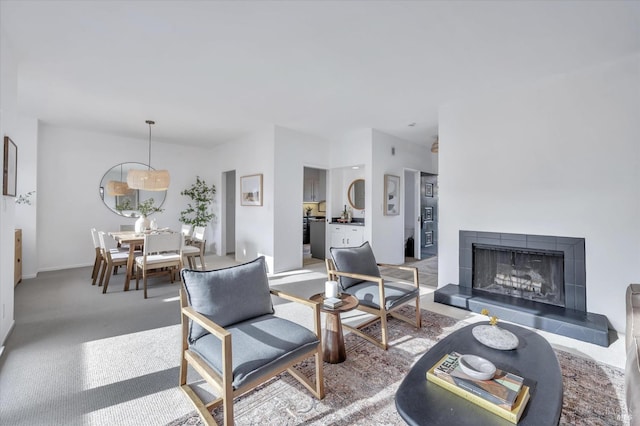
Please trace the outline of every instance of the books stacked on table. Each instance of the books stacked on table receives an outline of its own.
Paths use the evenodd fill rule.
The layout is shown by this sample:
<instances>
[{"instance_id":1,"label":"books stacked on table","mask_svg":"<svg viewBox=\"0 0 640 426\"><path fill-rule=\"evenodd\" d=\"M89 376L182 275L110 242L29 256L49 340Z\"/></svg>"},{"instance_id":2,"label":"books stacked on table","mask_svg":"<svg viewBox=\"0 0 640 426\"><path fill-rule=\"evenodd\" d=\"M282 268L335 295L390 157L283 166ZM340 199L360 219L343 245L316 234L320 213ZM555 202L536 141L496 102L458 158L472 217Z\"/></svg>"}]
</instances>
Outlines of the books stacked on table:
<instances>
[{"instance_id":1,"label":"books stacked on table","mask_svg":"<svg viewBox=\"0 0 640 426\"><path fill-rule=\"evenodd\" d=\"M459 364L460 354L455 352L446 355L426 373L426 379L511 422L517 424L523 412L530 397L528 386L524 385L524 379L512 373L497 369L492 379L486 380L476 380L464 372Z\"/></svg>"},{"instance_id":2,"label":"books stacked on table","mask_svg":"<svg viewBox=\"0 0 640 426\"><path fill-rule=\"evenodd\" d=\"M343 301L339 298L334 297L330 297L328 298L324 298L323 303L324 306L331 309L335 309L343 304Z\"/></svg>"}]
</instances>

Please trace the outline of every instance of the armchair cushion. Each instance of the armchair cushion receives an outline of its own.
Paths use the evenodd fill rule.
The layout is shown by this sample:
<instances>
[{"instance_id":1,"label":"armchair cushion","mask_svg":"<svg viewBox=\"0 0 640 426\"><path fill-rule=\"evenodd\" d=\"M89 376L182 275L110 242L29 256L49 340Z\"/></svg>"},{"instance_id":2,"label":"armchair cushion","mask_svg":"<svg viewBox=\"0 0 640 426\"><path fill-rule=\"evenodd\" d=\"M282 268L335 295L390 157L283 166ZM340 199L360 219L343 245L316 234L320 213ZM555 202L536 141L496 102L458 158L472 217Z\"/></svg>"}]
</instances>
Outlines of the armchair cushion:
<instances>
[{"instance_id":1,"label":"armchair cushion","mask_svg":"<svg viewBox=\"0 0 640 426\"><path fill-rule=\"evenodd\" d=\"M388 311L413 299L419 295L419 291L416 287L405 284L385 281L384 286L385 299L384 308ZM364 281L348 288L345 292L354 296L358 299L360 304L375 309L380 309L380 300L379 287L377 283Z\"/></svg>"},{"instance_id":2,"label":"armchair cushion","mask_svg":"<svg viewBox=\"0 0 640 426\"><path fill-rule=\"evenodd\" d=\"M235 390L248 381L264 376L268 377L271 373L297 356L307 352L317 345L319 341L316 335L306 328L290 321L271 315L266 315L231 325L225 329L231 333L233 385ZM222 375L221 341L213 335L209 334L197 340L189 348L197 353L218 373Z\"/></svg>"},{"instance_id":3,"label":"armchair cushion","mask_svg":"<svg viewBox=\"0 0 640 426\"><path fill-rule=\"evenodd\" d=\"M250 319L274 312L271 299L264 257L260 257L253 261L240 265L213 271L200 271L183 269L181 273L189 304L198 312L202 314L220 326L224 327ZM189 330L189 342L193 343L203 336L209 334L206 330L192 321Z\"/></svg>"},{"instance_id":4,"label":"armchair cushion","mask_svg":"<svg viewBox=\"0 0 640 426\"><path fill-rule=\"evenodd\" d=\"M334 247L330 248L330 252L336 267L338 271L380 277L380 273L372 250L368 242L364 242L361 246L357 247L336 248ZM346 290L352 286L364 282L363 280L346 277L339 277L339 282L343 290Z\"/></svg>"}]
</instances>

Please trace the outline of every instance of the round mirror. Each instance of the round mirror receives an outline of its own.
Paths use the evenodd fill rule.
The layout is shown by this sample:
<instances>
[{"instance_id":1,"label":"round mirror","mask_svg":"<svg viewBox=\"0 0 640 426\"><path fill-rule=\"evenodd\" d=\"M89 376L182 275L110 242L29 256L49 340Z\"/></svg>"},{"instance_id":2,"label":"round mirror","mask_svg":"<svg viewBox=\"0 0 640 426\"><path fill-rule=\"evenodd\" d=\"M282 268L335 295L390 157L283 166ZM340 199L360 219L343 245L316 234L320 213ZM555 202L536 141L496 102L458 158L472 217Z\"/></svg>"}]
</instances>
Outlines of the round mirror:
<instances>
[{"instance_id":1,"label":"round mirror","mask_svg":"<svg viewBox=\"0 0 640 426\"><path fill-rule=\"evenodd\" d=\"M153 206L157 207L161 207L165 200L166 196L166 191L150 191L134 189L129 188L126 183L129 170L149 170L148 165L141 163L130 162L119 164L113 167L104 174L99 186L99 196L107 207L113 212L124 217L136 218L140 216L138 209L140 204L148 200L153 199Z\"/></svg>"},{"instance_id":2,"label":"round mirror","mask_svg":"<svg viewBox=\"0 0 640 426\"><path fill-rule=\"evenodd\" d=\"M348 199L349 203L354 209L363 210L365 207L365 183L364 179L357 179L352 182L349 187L348 192Z\"/></svg>"}]
</instances>

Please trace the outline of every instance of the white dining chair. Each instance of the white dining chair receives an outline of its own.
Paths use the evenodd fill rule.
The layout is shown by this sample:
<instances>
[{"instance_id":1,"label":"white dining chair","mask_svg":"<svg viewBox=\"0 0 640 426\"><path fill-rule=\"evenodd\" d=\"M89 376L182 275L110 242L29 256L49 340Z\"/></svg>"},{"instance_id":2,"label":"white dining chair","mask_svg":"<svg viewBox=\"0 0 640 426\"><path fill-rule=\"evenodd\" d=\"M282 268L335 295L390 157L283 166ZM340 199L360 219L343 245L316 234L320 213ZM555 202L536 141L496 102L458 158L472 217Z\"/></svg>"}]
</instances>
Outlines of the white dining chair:
<instances>
[{"instance_id":1,"label":"white dining chair","mask_svg":"<svg viewBox=\"0 0 640 426\"><path fill-rule=\"evenodd\" d=\"M92 285L95 285L100 272L101 266L102 268L103 257L100 244L98 232L95 228L91 228L91 233L95 251L95 257L94 264L92 272Z\"/></svg>"},{"instance_id":2,"label":"white dining chair","mask_svg":"<svg viewBox=\"0 0 640 426\"><path fill-rule=\"evenodd\" d=\"M142 273L144 293L144 298L147 299L147 280L149 276L164 274L168 274L172 283L175 281L175 273L182 268L182 241L184 237L181 233L173 232L169 233L156 233L145 235L142 256L136 257L136 289L139 288L140 271Z\"/></svg>"},{"instance_id":3,"label":"white dining chair","mask_svg":"<svg viewBox=\"0 0 640 426\"><path fill-rule=\"evenodd\" d=\"M188 264L190 269L196 269L196 258L199 258L201 270L205 270L204 253L205 243L206 245L205 235L206 227L196 226L193 230L193 234L188 244L184 244L182 253Z\"/></svg>"},{"instance_id":4,"label":"white dining chair","mask_svg":"<svg viewBox=\"0 0 640 426\"><path fill-rule=\"evenodd\" d=\"M127 266L129 256L128 252L120 251L115 240L104 232L99 232L98 235L104 262L100 279L100 284L103 288L103 294L107 292L110 279L113 271L120 266Z\"/></svg>"},{"instance_id":5,"label":"white dining chair","mask_svg":"<svg viewBox=\"0 0 640 426\"><path fill-rule=\"evenodd\" d=\"M184 237L184 241L187 245L190 242L192 230L192 225L188 224L183 224L181 227L181 232Z\"/></svg>"}]
</instances>

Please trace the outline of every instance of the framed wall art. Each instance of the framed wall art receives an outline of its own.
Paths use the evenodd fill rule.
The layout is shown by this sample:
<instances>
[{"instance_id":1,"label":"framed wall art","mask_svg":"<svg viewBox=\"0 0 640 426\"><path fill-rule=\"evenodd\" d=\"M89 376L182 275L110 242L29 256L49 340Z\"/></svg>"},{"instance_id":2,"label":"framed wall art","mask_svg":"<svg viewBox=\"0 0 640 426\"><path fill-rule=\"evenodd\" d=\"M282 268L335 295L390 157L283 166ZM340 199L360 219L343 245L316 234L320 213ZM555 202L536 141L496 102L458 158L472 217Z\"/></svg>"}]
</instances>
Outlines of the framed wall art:
<instances>
[{"instance_id":1,"label":"framed wall art","mask_svg":"<svg viewBox=\"0 0 640 426\"><path fill-rule=\"evenodd\" d=\"M427 246L433 245L433 231L428 231L426 232L425 233L425 238L424 245Z\"/></svg>"},{"instance_id":2,"label":"framed wall art","mask_svg":"<svg viewBox=\"0 0 640 426\"><path fill-rule=\"evenodd\" d=\"M256 174L254 175L243 176L240 178L241 194L241 206L263 206L263 174Z\"/></svg>"},{"instance_id":3,"label":"framed wall art","mask_svg":"<svg viewBox=\"0 0 640 426\"><path fill-rule=\"evenodd\" d=\"M384 175L384 215L400 215L400 177L392 175Z\"/></svg>"},{"instance_id":4,"label":"framed wall art","mask_svg":"<svg viewBox=\"0 0 640 426\"><path fill-rule=\"evenodd\" d=\"M425 196L428 197L433 197L433 184L431 183L426 183L425 186Z\"/></svg>"},{"instance_id":5,"label":"framed wall art","mask_svg":"<svg viewBox=\"0 0 640 426\"><path fill-rule=\"evenodd\" d=\"M4 139L3 174L3 195L16 197L17 179L17 145L6 135Z\"/></svg>"},{"instance_id":6,"label":"framed wall art","mask_svg":"<svg viewBox=\"0 0 640 426\"><path fill-rule=\"evenodd\" d=\"M427 221L433 221L433 208L431 207L425 207L425 211L424 220Z\"/></svg>"}]
</instances>

